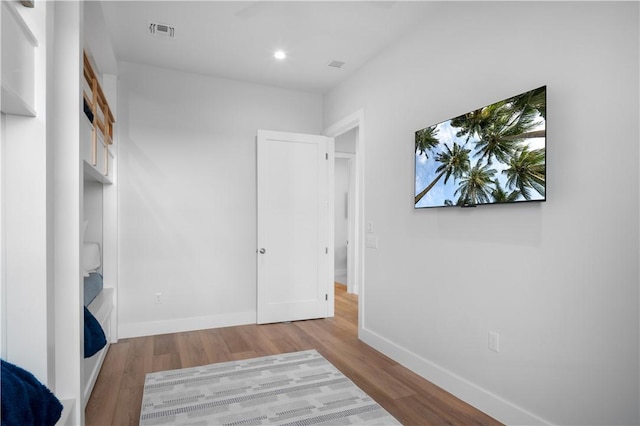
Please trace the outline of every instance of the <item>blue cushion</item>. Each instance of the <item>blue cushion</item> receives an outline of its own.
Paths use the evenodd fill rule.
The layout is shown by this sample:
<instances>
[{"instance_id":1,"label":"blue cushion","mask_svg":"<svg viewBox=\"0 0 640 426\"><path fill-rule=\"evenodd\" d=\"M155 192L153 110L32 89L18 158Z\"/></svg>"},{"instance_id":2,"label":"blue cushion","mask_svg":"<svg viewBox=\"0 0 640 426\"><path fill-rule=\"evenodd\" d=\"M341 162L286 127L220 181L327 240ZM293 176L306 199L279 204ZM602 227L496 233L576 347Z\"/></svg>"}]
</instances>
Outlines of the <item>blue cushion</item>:
<instances>
[{"instance_id":1,"label":"blue cushion","mask_svg":"<svg viewBox=\"0 0 640 426\"><path fill-rule=\"evenodd\" d=\"M84 278L84 306L88 306L95 298L100 292L103 288L103 277L98 273L90 273L89 276Z\"/></svg>"}]
</instances>

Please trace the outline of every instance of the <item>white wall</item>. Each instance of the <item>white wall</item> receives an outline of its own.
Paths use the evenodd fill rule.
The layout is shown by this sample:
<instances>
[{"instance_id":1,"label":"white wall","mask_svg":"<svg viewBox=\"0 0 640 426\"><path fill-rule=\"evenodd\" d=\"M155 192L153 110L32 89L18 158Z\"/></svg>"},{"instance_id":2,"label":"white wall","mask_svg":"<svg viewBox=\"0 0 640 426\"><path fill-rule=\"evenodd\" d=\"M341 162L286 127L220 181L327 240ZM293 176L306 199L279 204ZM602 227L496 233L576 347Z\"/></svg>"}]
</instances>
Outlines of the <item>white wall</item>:
<instances>
[{"instance_id":1,"label":"white wall","mask_svg":"<svg viewBox=\"0 0 640 426\"><path fill-rule=\"evenodd\" d=\"M118 113L119 151L119 264L119 336L123 337L255 322L256 284L256 209L255 138L257 129L276 130L320 134L322 127L322 100L320 95L284 90L121 62L119 69ZM162 303L155 304L155 293L162 293Z\"/></svg>"},{"instance_id":2,"label":"white wall","mask_svg":"<svg viewBox=\"0 0 640 426\"><path fill-rule=\"evenodd\" d=\"M85 179L83 183L83 220L87 222L86 232L83 236L85 242L98 242L102 247L103 235L103 183Z\"/></svg>"},{"instance_id":3,"label":"white wall","mask_svg":"<svg viewBox=\"0 0 640 426\"><path fill-rule=\"evenodd\" d=\"M362 338L500 420L513 424L551 422L559 424L638 424L639 376L639 222L639 124L639 3L435 2L432 17L324 97L325 126L363 107L367 131L365 175L366 221L374 221L380 249L365 252L364 318ZM546 203L486 206L473 209L413 210L413 131L544 84L548 85L548 190ZM487 347L488 330L500 332L500 353L490 352Z\"/></svg>"},{"instance_id":4,"label":"white wall","mask_svg":"<svg viewBox=\"0 0 640 426\"><path fill-rule=\"evenodd\" d=\"M358 128L356 127L342 134L335 137L335 152L348 153L355 154L355 144Z\"/></svg>"}]
</instances>

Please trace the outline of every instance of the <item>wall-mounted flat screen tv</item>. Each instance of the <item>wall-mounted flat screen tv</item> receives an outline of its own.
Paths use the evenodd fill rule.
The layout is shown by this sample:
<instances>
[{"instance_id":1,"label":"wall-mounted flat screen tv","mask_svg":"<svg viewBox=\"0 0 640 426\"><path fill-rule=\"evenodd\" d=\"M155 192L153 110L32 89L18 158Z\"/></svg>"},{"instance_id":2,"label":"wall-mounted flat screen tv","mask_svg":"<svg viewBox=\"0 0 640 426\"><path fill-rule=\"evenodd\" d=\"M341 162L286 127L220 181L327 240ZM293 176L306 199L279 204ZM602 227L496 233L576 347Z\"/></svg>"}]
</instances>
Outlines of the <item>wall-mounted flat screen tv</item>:
<instances>
[{"instance_id":1,"label":"wall-mounted flat screen tv","mask_svg":"<svg viewBox=\"0 0 640 426\"><path fill-rule=\"evenodd\" d=\"M546 201L546 85L469 112L415 132L415 208L458 206L466 207L487 204Z\"/></svg>"}]
</instances>

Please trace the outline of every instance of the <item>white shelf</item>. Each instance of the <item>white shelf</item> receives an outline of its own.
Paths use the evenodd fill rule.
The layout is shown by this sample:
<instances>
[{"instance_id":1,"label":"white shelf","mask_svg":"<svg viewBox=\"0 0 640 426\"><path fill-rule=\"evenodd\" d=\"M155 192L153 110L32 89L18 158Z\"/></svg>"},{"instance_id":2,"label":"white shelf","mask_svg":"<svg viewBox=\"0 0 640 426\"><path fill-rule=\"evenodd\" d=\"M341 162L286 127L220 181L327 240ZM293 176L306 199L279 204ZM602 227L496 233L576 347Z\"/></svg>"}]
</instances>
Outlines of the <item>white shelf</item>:
<instances>
[{"instance_id":1,"label":"white shelf","mask_svg":"<svg viewBox=\"0 0 640 426\"><path fill-rule=\"evenodd\" d=\"M111 184L113 183L110 177L103 174L85 160L83 160L84 175L87 179L103 183L104 184Z\"/></svg>"},{"instance_id":2,"label":"white shelf","mask_svg":"<svg viewBox=\"0 0 640 426\"><path fill-rule=\"evenodd\" d=\"M35 117L36 115L35 109L31 105L27 104L23 98L10 88L3 85L2 88L2 103L0 108L3 113L24 116Z\"/></svg>"},{"instance_id":3,"label":"white shelf","mask_svg":"<svg viewBox=\"0 0 640 426\"><path fill-rule=\"evenodd\" d=\"M84 113L81 118L81 138L83 165L84 174L85 178L105 184L112 184L112 174L113 156L110 147L106 146L96 132L95 128Z\"/></svg>"},{"instance_id":4,"label":"white shelf","mask_svg":"<svg viewBox=\"0 0 640 426\"><path fill-rule=\"evenodd\" d=\"M110 318L110 314L112 310L114 305L113 300L114 288L104 288L96 297L87 307L90 312L91 312L101 325L107 322Z\"/></svg>"}]
</instances>

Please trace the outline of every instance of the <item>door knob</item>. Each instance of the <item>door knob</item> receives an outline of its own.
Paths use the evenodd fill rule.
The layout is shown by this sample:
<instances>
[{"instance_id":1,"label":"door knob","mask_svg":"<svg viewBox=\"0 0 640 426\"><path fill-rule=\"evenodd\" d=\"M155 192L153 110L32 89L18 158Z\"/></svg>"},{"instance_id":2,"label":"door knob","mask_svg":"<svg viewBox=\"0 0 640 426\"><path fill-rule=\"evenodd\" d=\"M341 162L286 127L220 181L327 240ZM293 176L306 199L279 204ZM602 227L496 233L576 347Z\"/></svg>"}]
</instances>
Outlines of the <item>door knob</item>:
<instances>
[{"instance_id":1,"label":"door knob","mask_svg":"<svg viewBox=\"0 0 640 426\"><path fill-rule=\"evenodd\" d=\"M267 251L263 248L262 247L259 251L260 254L265 254L266 252Z\"/></svg>"}]
</instances>

